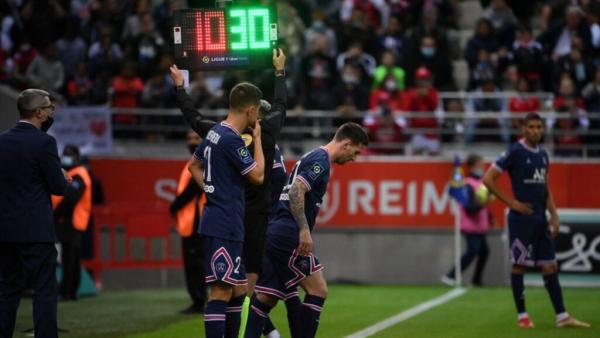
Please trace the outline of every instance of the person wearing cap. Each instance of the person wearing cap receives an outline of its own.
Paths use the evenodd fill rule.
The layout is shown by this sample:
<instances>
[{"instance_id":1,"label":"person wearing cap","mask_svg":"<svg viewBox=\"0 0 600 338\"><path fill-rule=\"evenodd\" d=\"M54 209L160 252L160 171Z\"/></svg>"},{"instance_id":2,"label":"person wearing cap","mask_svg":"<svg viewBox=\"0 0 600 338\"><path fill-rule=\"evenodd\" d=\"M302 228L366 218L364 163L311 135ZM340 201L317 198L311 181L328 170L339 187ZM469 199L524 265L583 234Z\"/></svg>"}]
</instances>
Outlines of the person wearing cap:
<instances>
[{"instance_id":1,"label":"person wearing cap","mask_svg":"<svg viewBox=\"0 0 600 338\"><path fill-rule=\"evenodd\" d=\"M61 167L55 138L45 133L53 123L54 109L52 98L48 92L37 89L28 89L18 94L17 103L20 119L16 126L0 135L0 208L0 337L12 337L15 325L17 312L21 296L26 289L33 289L33 317L35 338L57 338L57 288L55 276L57 252L54 244L56 240L51 201L51 194L63 195L70 179L68 175Z\"/></svg>"},{"instance_id":2,"label":"person wearing cap","mask_svg":"<svg viewBox=\"0 0 600 338\"><path fill-rule=\"evenodd\" d=\"M82 238L90 223L92 208L92 180L87 168L82 163L79 148L74 145L67 145L63 150L63 154L61 158L61 165L73 179L66 189L64 196L52 196L52 202L58 238L61 244L61 262L63 271L61 283L59 288L61 300L76 300L79 287L81 274Z\"/></svg>"},{"instance_id":3,"label":"person wearing cap","mask_svg":"<svg viewBox=\"0 0 600 338\"><path fill-rule=\"evenodd\" d=\"M433 77L430 71L425 67L419 67L415 72L415 86L404 92L401 103L401 109L405 114L418 115L422 114L425 116L409 117L407 122L410 132L410 140L406 150L406 154L428 154L433 155L439 153L440 149L440 140L438 130L438 119L433 115L438 108L438 92L433 86Z\"/></svg>"}]
</instances>

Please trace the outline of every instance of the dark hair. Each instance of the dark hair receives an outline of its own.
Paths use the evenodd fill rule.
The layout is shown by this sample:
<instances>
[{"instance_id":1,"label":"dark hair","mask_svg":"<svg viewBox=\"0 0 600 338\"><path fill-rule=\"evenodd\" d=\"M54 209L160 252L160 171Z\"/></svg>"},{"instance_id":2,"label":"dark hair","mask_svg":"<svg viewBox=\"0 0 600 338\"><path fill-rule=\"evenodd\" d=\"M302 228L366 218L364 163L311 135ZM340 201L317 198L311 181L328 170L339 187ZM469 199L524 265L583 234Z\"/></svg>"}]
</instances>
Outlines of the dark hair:
<instances>
[{"instance_id":1,"label":"dark hair","mask_svg":"<svg viewBox=\"0 0 600 338\"><path fill-rule=\"evenodd\" d=\"M78 159L82 158L81 157L80 151L78 146L77 145L69 144L67 146L66 144L63 150L63 155L66 154L73 155Z\"/></svg>"},{"instance_id":2,"label":"dark hair","mask_svg":"<svg viewBox=\"0 0 600 338\"><path fill-rule=\"evenodd\" d=\"M231 89L229 97L230 108L235 111L240 111L252 105L258 106L263 96L262 92L259 88L252 84L247 82L243 82L236 85Z\"/></svg>"},{"instance_id":3,"label":"dark hair","mask_svg":"<svg viewBox=\"0 0 600 338\"><path fill-rule=\"evenodd\" d=\"M48 92L38 89L27 89L20 93L17 99L17 108L19 112L20 118L24 119L28 119L32 117L37 109L43 104L44 98L49 98L52 102L53 98Z\"/></svg>"},{"instance_id":4,"label":"dark hair","mask_svg":"<svg viewBox=\"0 0 600 338\"><path fill-rule=\"evenodd\" d=\"M484 159L483 158L481 155L480 155L472 153L473 154L469 154L466 160L467 167L471 167L475 165L478 162Z\"/></svg>"},{"instance_id":5,"label":"dark hair","mask_svg":"<svg viewBox=\"0 0 600 338\"><path fill-rule=\"evenodd\" d=\"M363 128L359 124L351 122L347 122L340 126L336 132L334 138L335 141L340 141L348 139L355 145L368 145L368 138L367 134Z\"/></svg>"},{"instance_id":6,"label":"dark hair","mask_svg":"<svg viewBox=\"0 0 600 338\"><path fill-rule=\"evenodd\" d=\"M537 113L531 112L526 115L523 120L524 122L524 124L526 124L531 121L537 120L541 122L543 122L543 120L541 116Z\"/></svg>"}]
</instances>

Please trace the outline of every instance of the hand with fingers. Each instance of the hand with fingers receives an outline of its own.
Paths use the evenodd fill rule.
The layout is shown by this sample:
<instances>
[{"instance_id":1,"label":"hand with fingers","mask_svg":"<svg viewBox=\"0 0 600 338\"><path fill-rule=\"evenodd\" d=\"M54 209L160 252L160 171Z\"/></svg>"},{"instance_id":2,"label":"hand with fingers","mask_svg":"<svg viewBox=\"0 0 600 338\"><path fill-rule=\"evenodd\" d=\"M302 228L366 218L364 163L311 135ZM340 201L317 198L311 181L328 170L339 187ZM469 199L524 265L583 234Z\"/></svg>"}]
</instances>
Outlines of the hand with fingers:
<instances>
[{"instance_id":1,"label":"hand with fingers","mask_svg":"<svg viewBox=\"0 0 600 338\"><path fill-rule=\"evenodd\" d=\"M273 49L273 64L276 70L283 70L285 69L285 65L286 57L282 49L280 48L276 48L278 49Z\"/></svg>"},{"instance_id":2,"label":"hand with fingers","mask_svg":"<svg viewBox=\"0 0 600 338\"><path fill-rule=\"evenodd\" d=\"M170 69L170 74L175 86L183 86L184 84L184 77L182 72L178 68L174 63L169 69Z\"/></svg>"},{"instance_id":3,"label":"hand with fingers","mask_svg":"<svg viewBox=\"0 0 600 338\"><path fill-rule=\"evenodd\" d=\"M511 204L510 209L514 210L523 215L529 215L533 214L533 212L532 205L528 203L523 203L517 200L514 200Z\"/></svg>"},{"instance_id":4,"label":"hand with fingers","mask_svg":"<svg viewBox=\"0 0 600 338\"><path fill-rule=\"evenodd\" d=\"M304 229L300 230L299 237L298 254L302 256L308 256L311 254L313 245L312 237L309 229L307 228L302 228Z\"/></svg>"}]
</instances>

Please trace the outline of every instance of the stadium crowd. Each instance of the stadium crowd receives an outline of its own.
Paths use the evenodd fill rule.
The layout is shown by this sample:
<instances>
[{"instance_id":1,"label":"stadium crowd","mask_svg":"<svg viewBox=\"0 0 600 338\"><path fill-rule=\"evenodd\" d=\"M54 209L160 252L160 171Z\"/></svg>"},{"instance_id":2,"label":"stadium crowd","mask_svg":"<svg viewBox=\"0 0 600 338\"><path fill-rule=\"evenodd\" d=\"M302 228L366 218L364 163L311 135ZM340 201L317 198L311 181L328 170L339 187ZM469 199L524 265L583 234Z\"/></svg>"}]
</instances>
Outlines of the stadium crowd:
<instances>
[{"instance_id":1,"label":"stadium crowd","mask_svg":"<svg viewBox=\"0 0 600 338\"><path fill-rule=\"evenodd\" d=\"M510 142L519 122L507 117L539 110L553 110L571 117L549 120L548 126L563 132L555 135L556 152L565 156L582 154L577 146L598 140L588 131L600 129L600 119L589 117L587 112L600 112L600 0L547 0L543 1L481 0L484 10L464 48L460 48L460 14L458 0L277 0L280 44L288 56L288 89L291 106L298 110L337 111L334 122L357 121L355 112L365 112L360 120L370 133L373 153L439 153L441 142L463 137L467 143L481 141ZM69 105L92 105L108 103L115 108L175 108L175 92L167 70L174 61L171 50L171 12L194 4L194 0L7 0L0 4L1 26L0 81L19 89L38 87L54 93ZM211 72L194 74L190 80L190 92L197 108L227 108L230 88L242 79L258 84L267 93L272 92L272 77L263 71L248 72ZM463 58L468 65L468 100L440 98L440 93L460 89L454 76L453 61ZM466 112L467 120L443 118L444 112ZM136 117L116 114L114 118L118 123L136 123ZM527 93L550 92L554 94L553 103ZM494 113L497 117L476 118L479 112ZM443 127L462 136L436 132ZM486 129L500 131L489 135L476 131ZM407 112L426 113L423 117L407 116ZM489 95L510 91L512 97ZM394 145L407 142L406 150Z\"/></svg>"}]
</instances>

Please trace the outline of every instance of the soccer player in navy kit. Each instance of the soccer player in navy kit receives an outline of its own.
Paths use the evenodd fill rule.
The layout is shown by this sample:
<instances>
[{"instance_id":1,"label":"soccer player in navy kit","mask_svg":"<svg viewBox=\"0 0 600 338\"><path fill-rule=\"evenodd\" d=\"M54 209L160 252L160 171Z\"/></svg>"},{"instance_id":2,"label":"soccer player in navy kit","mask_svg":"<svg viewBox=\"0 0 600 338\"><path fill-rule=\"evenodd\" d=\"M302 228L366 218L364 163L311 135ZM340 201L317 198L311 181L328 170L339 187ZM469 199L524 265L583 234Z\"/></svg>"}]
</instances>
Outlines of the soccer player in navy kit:
<instances>
[{"instance_id":1,"label":"soccer player in navy kit","mask_svg":"<svg viewBox=\"0 0 600 338\"><path fill-rule=\"evenodd\" d=\"M230 109L227 118L210 130L202 143L196 150L190 162L190 170L195 180L204 189L207 199L198 231L204 238L206 251L205 260L206 281L211 287L204 318L206 338L237 338L239 331L241 309L245 297L247 280L242 254L244 237L245 187L245 177L252 183L258 185L263 184L265 163L261 143L261 128L257 118L262 92L255 86L248 83L240 83L230 91ZM255 144L253 158L246 146L240 134L244 130L253 125L253 137Z\"/></svg>"},{"instance_id":2,"label":"soccer player in navy kit","mask_svg":"<svg viewBox=\"0 0 600 338\"><path fill-rule=\"evenodd\" d=\"M311 233L329 181L331 163L343 164L353 161L368 141L367 135L360 125L353 123L346 123L339 128L331 142L304 155L295 165L289 175L288 183L283 189L280 199L280 203L274 218L270 220L267 232L266 254L263 263L263 270L255 289L257 294L252 303L245 334L246 338L260 337L265 322L271 309L275 306L278 300L298 299L298 284L307 292L303 303L296 306L287 306L290 329L293 338L310 338L316 335L321 310L327 295L327 285L322 273L323 266L312 252L313 244Z\"/></svg>"},{"instance_id":3,"label":"soccer player in navy kit","mask_svg":"<svg viewBox=\"0 0 600 338\"><path fill-rule=\"evenodd\" d=\"M523 275L527 267L541 267L544 282L556 313L556 327L591 327L588 323L582 322L570 316L565 309L559 280L553 239L558 233L559 219L551 191L548 184L549 158L547 152L539 145L543 134L543 120L538 114L530 113L524 119L523 138L509 147L508 151L502 154L485 175L484 182L488 189L511 209L508 218L508 225L512 266L511 283L514 299L518 313L518 326L524 328L533 328L534 324L526 312L525 305ZM506 171L509 175L515 200L511 198L497 187L496 182L501 173ZM546 209L550 214L550 221L546 217Z\"/></svg>"}]
</instances>

